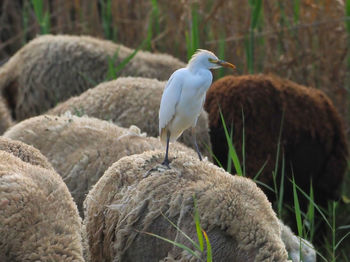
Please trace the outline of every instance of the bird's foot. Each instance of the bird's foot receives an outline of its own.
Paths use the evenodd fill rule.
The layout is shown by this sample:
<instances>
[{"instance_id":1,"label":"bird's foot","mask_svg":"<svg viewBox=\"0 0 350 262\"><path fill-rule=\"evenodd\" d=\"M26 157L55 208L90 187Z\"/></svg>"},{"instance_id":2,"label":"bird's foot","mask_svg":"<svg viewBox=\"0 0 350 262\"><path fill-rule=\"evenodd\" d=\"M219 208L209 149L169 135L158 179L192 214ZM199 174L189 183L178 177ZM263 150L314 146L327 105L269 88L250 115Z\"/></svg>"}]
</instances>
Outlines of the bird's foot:
<instances>
[{"instance_id":1,"label":"bird's foot","mask_svg":"<svg viewBox=\"0 0 350 262\"><path fill-rule=\"evenodd\" d=\"M170 161L167 159L165 159L162 163L162 165L168 167L166 168L171 169L170 166Z\"/></svg>"}]
</instances>

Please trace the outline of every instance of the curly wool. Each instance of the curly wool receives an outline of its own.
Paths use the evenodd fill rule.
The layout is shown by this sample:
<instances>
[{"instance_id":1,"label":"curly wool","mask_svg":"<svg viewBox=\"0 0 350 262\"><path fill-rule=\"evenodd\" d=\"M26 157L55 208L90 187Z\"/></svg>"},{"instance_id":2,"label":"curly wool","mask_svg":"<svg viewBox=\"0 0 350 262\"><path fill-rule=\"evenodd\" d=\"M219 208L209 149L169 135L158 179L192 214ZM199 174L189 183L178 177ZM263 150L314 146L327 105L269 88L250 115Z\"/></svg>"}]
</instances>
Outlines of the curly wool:
<instances>
[{"instance_id":1,"label":"curly wool","mask_svg":"<svg viewBox=\"0 0 350 262\"><path fill-rule=\"evenodd\" d=\"M52 170L43 168L37 165L32 165L23 161L11 154L0 150L0 260L5 262L16 261L84 261L82 256L81 231L81 220L78 214L77 208L66 186L59 175Z\"/></svg>"},{"instance_id":2,"label":"curly wool","mask_svg":"<svg viewBox=\"0 0 350 262\"><path fill-rule=\"evenodd\" d=\"M281 232L281 237L286 247L287 253L288 251L289 256L293 262L316 262L316 251L314 247L310 242L295 235L288 226L284 225L280 220Z\"/></svg>"},{"instance_id":3,"label":"curly wool","mask_svg":"<svg viewBox=\"0 0 350 262\"><path fill-rule=\"evenodd\" d=\"M5 100L0 95L0 135L2 134L13 124L10 112L8 108L7 107Z\"/></svg>"},{"instance_id":4,"label":"curly wool","mask_svg":"<svg viewBox=\"0 0 350 262\"><path fill-rule=\"evenodd\" d=\"M309 192L311 179L318 182L314 183L315 201L320 204L325 203L327 199L337 198L342 180L347 166L347 160L348 153L343 124L338 113L330 100L322 91L312 88L307 88L287 80L268 75L250 75L238 77L228 76L213 83L207 94L207 99L205 103L205 108L209 115L210 134L214 154L225 166L228 152L225 134L222 125L219 112L220 108L226 123L229 127L233 122L234 130L233 139L238 155L242 155L242 139L243 127L245 134L245 158L246 174L251 177L255 176L260 169L265 166L258 179L262 182L273 187L273 179L272 172L275 167L278 142L280 129L283 116L283 126L280 146L285 158L286 181L292 177L291 172L292 167L296 182L305 192ZM286 192L285 197L292 197L290 182L285 185ZM244 115L244 122L242 118L242 110Z\"/></svg>"},{"instance_id":5,"label":"curly wool","mask_svg":"<svg viewBox=\"0 0 350 262\"><path fill-rule=\"evenodd\" d=\"M134 77L121 77L116 80L103 83L94 88L88 90L79 96L68 99L46 113L50 115L60 115L68 111L74 114L79 115L85 114L89 116L111 121L120 126L125 127L136 125L149 136L158 137L158 113L162 94L166 83L153 79ZM199 148L204 155L211 159L211 155L208 151L208 147L211 148L209 133L207 112L203 111L199 117L195 131ZM179 140L190 147L194 148L192 133L188 130L183 133Z\"/></svg>"},{"instance_id":6,"label":"curly wool","mask_svg":"<svg viewBox=\"0 0 350 262\"><path fill-rule=\"evenodd\" d=\"M51 116L43 115L23 121L14 126L7 131L4 136L12 139L19 140L40 150L42 154L46 156L57 172L62 176L78 206L81 215L83 214L82 209L82 204L88 191L111 165L122 157L133 154L141 153L148 150L162 149L163 147L160 141L157 138L145 137L136 126L129 129L122 128L109 122L94 118L71 116ZM175 150L181 150L187 152L188 155L197 155L194 151L178 143L173 143L170 157Z\"/></svg>"},{"instance_id":7,"label":"curly wool","mask_svg":"<svg viewBox=\"0 0 350 262\"><path fill-rule=\"evenodd\" d=\"M51 35L46 35L35 38L21 49L5 64L0 69L0 91L6 99L15 120L21 120L44 112L53 107L59 102L63 101L72 96L77 95L99 83L107 79L110 61L115 60L115 66L119 65L122 61L135 51L112 42L87 36ZM118 74L122 76L139 76L167 80L175 70L185 66L181 61L169 55L161 54L154 54L144 51L139 51L135 56Z\"/></svg>"},{"instance_id":8,"label":"curly wool","mask_svg":"<svg viewBox=\"0 0 350 262\"><path fill-rule=\"evenodd\" d=\"M0 136L0 150L11 154L19 158L23 161L31 164L37 166L50 170L54 171L54 169L45 156L43 156L39 150L22 142L13 140L2 136Z\"/></svg>"},{"instance_id":9,"label":"curly wool","mask_svg":"<svg viewBox=\"0 0 350 262\"><path fill-rule=\"evenodd\" d=\"M89 193L84 203L86 208L85 222L92 261L158 261L167 257L172 257L178 261L197 261L181 250L168 243L143 233L145 231L154 233L183 244L188 245L187 241L161 214L169 218L182 230L193 239L197 239L193 216L193 195L195 195L202 228L206 231L210 239L213 253L213 261L287 261L287 253L281 240L279 223L266 197L260 189L249 179L237 176L232 176L209 162L202 162L179 151L171 164L171 169L166 169L158 163L163 159L163 153L159 151L149 151L142 154L125 157L112 165Z\"/></svg>"}]
</instances>

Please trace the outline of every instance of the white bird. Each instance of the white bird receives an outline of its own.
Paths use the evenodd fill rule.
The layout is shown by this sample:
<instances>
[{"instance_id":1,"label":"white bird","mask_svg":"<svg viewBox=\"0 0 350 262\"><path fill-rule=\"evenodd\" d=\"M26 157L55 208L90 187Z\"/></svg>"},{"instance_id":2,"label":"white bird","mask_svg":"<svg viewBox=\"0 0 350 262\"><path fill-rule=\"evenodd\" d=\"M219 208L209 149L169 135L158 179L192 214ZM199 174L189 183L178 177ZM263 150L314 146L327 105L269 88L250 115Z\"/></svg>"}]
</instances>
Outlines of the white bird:
<instances>
[{"instance_id":1,"label":"white bird","mask_svg":"<svg viewBox=\"0 0 350 262\"><path fill-rule=\"evenodd\" d=\"M199 116L202 110L207 91L211 85L213 76L210 69L216 69L222 67L236 68L233 64L224 61L217 58L212 52L202 49L198 49L192 57L186 67L177 70L170 76L163 93L160 105L159 116L159 132L161 142L166 145L166 151L165 158L162 164L170 168L168 156L169 142L174 142L181 135L183 131L191 127L195 147L200 160L202 160L198 147L194 130Z\"/></svg>"}]
</instances>

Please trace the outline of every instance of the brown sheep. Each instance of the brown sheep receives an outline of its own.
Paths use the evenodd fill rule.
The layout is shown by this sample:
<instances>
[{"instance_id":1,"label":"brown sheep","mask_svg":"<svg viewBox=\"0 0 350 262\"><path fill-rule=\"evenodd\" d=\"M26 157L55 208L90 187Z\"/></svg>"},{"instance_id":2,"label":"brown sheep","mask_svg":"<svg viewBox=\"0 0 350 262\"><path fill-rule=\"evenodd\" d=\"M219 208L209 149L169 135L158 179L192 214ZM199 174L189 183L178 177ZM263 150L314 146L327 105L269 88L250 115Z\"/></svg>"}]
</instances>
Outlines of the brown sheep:
<instances>
[{"instance_id":1,"label":"brown sheep","mask_svg":"<svg viewBox=\"0 0 350 262\"><path fill-rule=\"evenodd\" d=\"M199 161L196 156L190 157L187 153L177 152L170 170L159 164L165 155L162 151L149 151L142 154L125 157L112 165L89 193L84 203L86 209L85 222L92 261L134 261L172 261L163 259L174 259L178 261L197 261L179 248L141 232L148 231L178 242L188 245L188 241L161 215L162 213L177 224L177 226L196 241L196 230L193 217L193 197L195 193L202 228L207 232L211 243L213 254L213 261L287 261L287 253L281 239L279 222L266 197L260 189L249 179L231 175L207 161Z\"/></svg>"},{"instance_id":2,"label":"brown sheep","mask_svg":"<svg viewBox=\"0 0 350 262\"><path fill-rule=\"evenodd\" d=\"M99 83L106 80L111 60L117 65L124 59L133 53L133 50L106 40L102 40L87 36L45 35L34 39L17 52L9 61L0 68L0 91L6 99L14 119L21 120L42 113L55 106L58 102L63 101L70 97L81 93ZM144 51L139 51L120 73L121 76L139 76L167 80L173 71L185 65L177 59L165 54L154 54Z\"/></svg>"},{"instance_id":3,"label":"brown sheep","mask_svg":"<svg viewBox=\"0 0 350 262\"><path fill-rule=\"evenodd\" d=\"M85 117L67 116L48 116L44 115L28 119L15 125L6 132L4 136L12 139L19 140L40 150L42 154L46 156L55 169L62 177L77 204L79 210L82 215L82 204L88 191L98 180L108 168L112 164L123 156L139 153L149 150L159 149L163 148L160 141L156 138L146 137L135 127L128 129L122 128L103 120ZM178 143L174 143L174 147L178 150L186 151L188 155L195 155L195 152Z\"/></svg>"},{"instance_id":4,"label":"brown sheep","mask_svg":"<svg viewBox=\"0 0 350 262\"><path fill-rule=\"evenodd\" d=\"M8 108L7 107L5 100L0 96L0 135L4 133L12 124L12 120L10 112Z\"/></svg>"},{"instance_id":5,"label":"brown sheep","mask_svg":"<svg viewBox=\"0 0 350 262\"><path fill-rule=\"evenodd\" d=\"M47 114L54 115L60 115L68 111L74 114L80 115L85 114L89 116L112 121L116 124L122 127L128 127L132 125L136 125L149 136L158 137L158 114L162 93L166 83L153 79L134 77L122 78L116 80L103 83L94 88L87 90L79 96L70 98L66 101L61 103L54 108L48 111ZM211 160L211 156L207 148L211 148L210 142L207 113L203 111L199 117L195 131L200 151ZM179 141L189 146L194 148L193 139L190 130L186 130Z\"/></svg>"},{"instance_id":6,"label":"brown sheep","mask_svg":"<svg viewBox=\"0 0 350 262\"><path fill-rule=\"evenodd\" d=\"M230 75L215 82L208 91L205 107L209 114L211 140L214 154L225 166L227 158L227 144L219 114L219 108L221 108L225 122L229 128L233 122L234 132L233 141L238 154L242 158L242 134L243 130L242 109L244 114L245 146L246 155L245 160L246 174L250 177L254 177L267 160L265 168L258 179L268 185L273 186L272 173L275 167L276 155L280 129L283 115L283 122L281 142L281 151L284 155L286 176L285 197L290 200L292 199L291 188L288 178L292 177L293 172L297 184L308 194L310 187L310 178L313 182L316 203L324 204L327 199L338 197L338 193L347 165L346 159L348 154L343 125L339 115L330 100L322 91L312 88L308 88L274 76L257 75L235 77ZM281 167L281 160L278 166Z\"/></svg>"},{"instance_id":7,"label":"brown sheep","mask_svg":"<svg viewBox=\"0 0 350 262\"><path fill-rule=\"evenodd\" d=\"M78 214L77 208L66 186L59 175L52 170L27 163L10 153L0 150L0 261L8 262L17 261L62 261L73 262L84 261L83 256L81 233L81 220ZM26 148L21 152L26 152Z\"/></svg>"},{"instance_id":8,"label":"brown sheep","mask_svg":"<svg viewBox=\"0 0 350 262\"><path fill-rule=\"evenodd\" d=\"M0 136L0 151L4 151L13 155L19 158L23 161L31 164L37 166L54 171L54 169L45 156L43 156L39 150L22 142L13 140L2 136Z\"/></svg>"}]
</instances>

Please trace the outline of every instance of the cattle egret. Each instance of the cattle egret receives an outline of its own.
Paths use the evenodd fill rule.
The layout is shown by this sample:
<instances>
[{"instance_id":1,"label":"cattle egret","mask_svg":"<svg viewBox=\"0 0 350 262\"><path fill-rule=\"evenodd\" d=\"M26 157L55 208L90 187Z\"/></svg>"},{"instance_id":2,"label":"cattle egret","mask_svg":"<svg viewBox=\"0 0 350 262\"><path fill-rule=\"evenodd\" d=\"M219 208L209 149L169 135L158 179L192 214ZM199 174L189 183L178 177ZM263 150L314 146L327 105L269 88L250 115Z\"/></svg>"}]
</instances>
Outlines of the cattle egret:
<instances>
[{"instance_id":1,"label":"cattle egret","mask_svg":"<svg viewBox=\"0 0 350 262\"><path fill-rule=\"evenodd\" d=\"M162 96L159 113L159 132L161 142L166 145L166 151L165 158L162 164L170 168L168 156L169 142L174 142L181 135L183 131L191 127L195 146L199 159L202 160L201 154L199 151L194 130L199 116L202 110L207 91L211 85L213 76L210 69L216 69L222 67L236 68L232 64L219 59L210 51L199 49L191 58L186 67L176 70L170 77L167 83Z\"/></svg>"}]
</instances>

